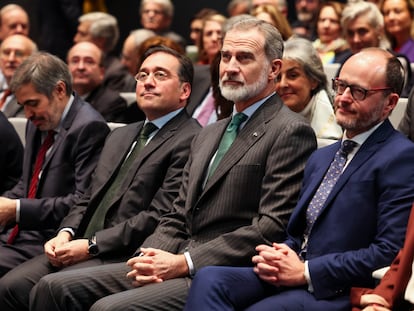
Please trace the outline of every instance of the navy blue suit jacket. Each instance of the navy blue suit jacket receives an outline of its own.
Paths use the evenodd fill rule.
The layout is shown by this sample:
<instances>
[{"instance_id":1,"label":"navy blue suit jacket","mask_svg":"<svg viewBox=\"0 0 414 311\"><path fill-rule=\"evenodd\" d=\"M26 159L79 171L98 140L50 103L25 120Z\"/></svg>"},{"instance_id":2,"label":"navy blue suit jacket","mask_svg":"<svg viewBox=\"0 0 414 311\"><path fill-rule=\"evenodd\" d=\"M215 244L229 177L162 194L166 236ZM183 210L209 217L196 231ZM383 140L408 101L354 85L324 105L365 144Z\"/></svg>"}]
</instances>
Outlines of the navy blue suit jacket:
<instances>
[{"instance_id":1,"label":"navy blue suit jacket","mask_svg":"<svg viewBox=\"0 0 414 311\"><path fill-rule=\"evenodd\" d=\"M414 199L414 144L393 128L389 121L385 120L383 124L364 142L335 185L311 231L308 242L307 259L315 297L320 300L347 295L351 286L374 286L371 274L373 270L390 264L403 244L409 212ZM311 156L307 164L300 198L288 224L288 239L286 243L292 248L299 252L305 225L305 215L308 205L340 146L340 142L318 150Z\"/></svg>"}]
</instances>

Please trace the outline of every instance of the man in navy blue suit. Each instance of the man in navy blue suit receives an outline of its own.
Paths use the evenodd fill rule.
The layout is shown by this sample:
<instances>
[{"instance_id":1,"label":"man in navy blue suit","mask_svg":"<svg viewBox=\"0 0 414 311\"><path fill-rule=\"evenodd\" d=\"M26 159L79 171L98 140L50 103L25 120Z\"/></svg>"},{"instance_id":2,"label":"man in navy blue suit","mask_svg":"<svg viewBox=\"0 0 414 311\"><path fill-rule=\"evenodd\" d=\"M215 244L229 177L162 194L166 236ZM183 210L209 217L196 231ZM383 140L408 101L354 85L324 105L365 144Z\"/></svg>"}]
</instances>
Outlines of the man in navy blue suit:
<instances>
[{"instance_id":1,"label":"man in navy blue suit","mask_svg":"<svg viewBox=\"0 0 414 311\"><path fill-rule=\"evenodd\" d=\"M253 256L254 268L220 267L206 267L197 273L192 285L185 310L293 310L350 310L349 291L352 286L372 287L374 283L371 274L373 270L390 264L403 243L410 208L414 199L414 145L394 129L388 119L399 98L403 83L402 65L388 52L371 47L353 56L344 64L338 79L334 81L336 117L338 123L346 130L342 141L316 151L310 158L306 167L300 198L287 227L288 239L283 243L256 246L257 255ZM337 170L339 177L330 184L331 188L327 190L327 182L335 173L330 169L338 164L334 158L346 140L352 140L355 147L343 161L345 166ZM320 197L321 191L325 198Z\"/></svg>"}]
</instances>

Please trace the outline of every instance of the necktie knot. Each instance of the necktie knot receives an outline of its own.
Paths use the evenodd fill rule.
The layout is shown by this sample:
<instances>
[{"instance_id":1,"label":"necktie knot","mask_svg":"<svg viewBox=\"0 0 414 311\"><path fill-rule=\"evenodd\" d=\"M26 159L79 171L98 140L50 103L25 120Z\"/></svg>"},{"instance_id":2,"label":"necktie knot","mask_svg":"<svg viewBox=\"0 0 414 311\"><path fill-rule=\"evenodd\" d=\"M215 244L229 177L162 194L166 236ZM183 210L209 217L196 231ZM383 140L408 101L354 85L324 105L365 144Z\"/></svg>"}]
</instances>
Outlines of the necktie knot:
<instances>
[{"instance_id":1,"label":"necktie knot","mask_svg":"<svg viewBox=\"0 0 414 311\"><path fill-rule=\"evenodd\" d=\"M227 126L227 131L230 132L236 131L236 133L238 129L241 124L242 123L247 119L247 115L246 115L243 113L236 113L233 117L228 127Z\"/></svg>"},{"instance_id":2,"label":"necktie knot","mask_svg":"<svg viewBox=\"0 0 414 311\"><path fill-rule=\"evenodd\" d=\"M346 155L347 155L356 147L357 143L355 141L349 140L345 140L342 142L341 151Z\"/></svg>"},{"instance_id":3,"label":"necktie knot","mask_svg":"<svg viewBox=\"0 0 414 311\"><path fill-rule=\"evenodd\" d=\"M140 138L141 139L146 141L147 140L148 140L149 135L157 129L157 126L152 123L153 122L149 122L145 124L142 129L139 136Z\"/></svg>"}]
</instances>

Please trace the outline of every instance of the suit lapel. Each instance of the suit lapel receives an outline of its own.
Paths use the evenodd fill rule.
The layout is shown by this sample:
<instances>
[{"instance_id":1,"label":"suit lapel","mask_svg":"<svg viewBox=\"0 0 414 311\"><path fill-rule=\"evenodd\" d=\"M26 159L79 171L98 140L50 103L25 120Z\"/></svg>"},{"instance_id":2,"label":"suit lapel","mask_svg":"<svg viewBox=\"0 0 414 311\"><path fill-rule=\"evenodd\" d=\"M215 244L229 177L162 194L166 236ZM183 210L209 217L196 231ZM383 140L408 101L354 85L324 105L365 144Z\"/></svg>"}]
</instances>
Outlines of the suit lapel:
<instances>
[{"instance_id":1,"label":"suit lapel","mask_svg":"<svg viewBox=\"0 0 414 311\"><path fill-rule=\"evenodd\" d=\"M238 134L232 145L222 159L214 173L208 181L205 187L204 192L208 191L212 186L226 174L227 174L230 169L236 165L239 161L255 143L261 139L265 133L266 124L271 120L273 115L275 112L274 101L269 100L261 106L252 116Z\"/></svg>"},{"instance_id":2,"label":"suit lapel","mask_svg":"<svg viewBox=\"0 0 414 311\"><path fill-rule=\"evenodd\" d=\"M391 125L387 119L363 144L358 151L343 173L339 178L328 197L321 211L321 215L325 209L329 206L332 201L341 190L346 184L350 178L364 163L368 162L370 157L377 152L378 149L381 148L383 142L392 134L393 130ZM315 223L319 220L317 219Z\"/></svg>"}]
</instances>

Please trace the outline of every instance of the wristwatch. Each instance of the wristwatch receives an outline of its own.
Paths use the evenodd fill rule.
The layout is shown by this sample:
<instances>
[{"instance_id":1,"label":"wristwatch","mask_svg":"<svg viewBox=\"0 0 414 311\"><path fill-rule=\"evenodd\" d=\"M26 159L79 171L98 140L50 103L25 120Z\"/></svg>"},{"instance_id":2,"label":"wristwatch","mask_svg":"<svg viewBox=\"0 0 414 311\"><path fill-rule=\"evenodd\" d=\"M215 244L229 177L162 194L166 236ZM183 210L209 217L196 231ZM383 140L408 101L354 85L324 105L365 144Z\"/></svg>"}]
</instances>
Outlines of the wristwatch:
<instances>
[{"instance_id":1,"label":"wristwatch","mask_svg":"<svg viewBox=\"0 0 414 311\"><path fill-rule=\"evenodd\" d=\"M99 252L98 246L96 242L96 237L94 234L88 241L89 246L88 247L88 253L92 256L96 256Z\"/></svg>"}]
</instances>

